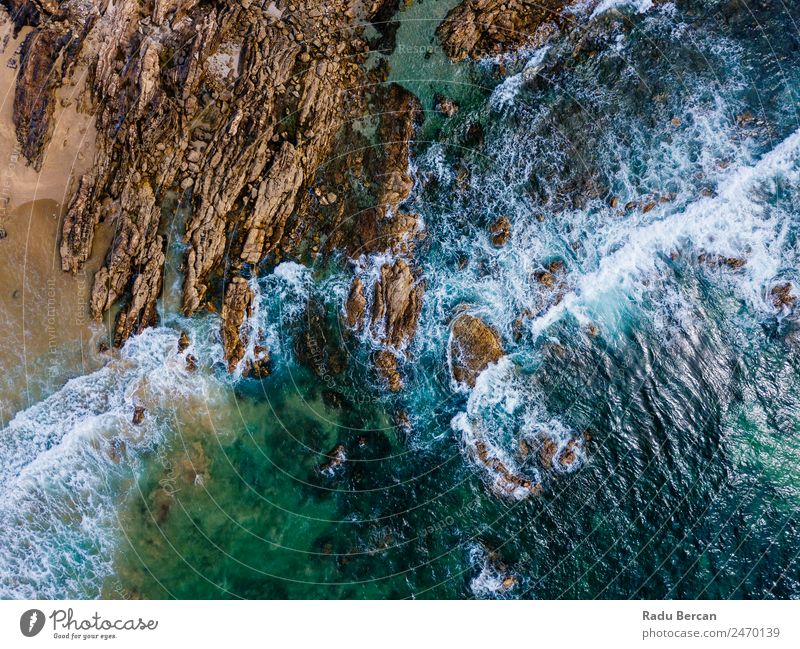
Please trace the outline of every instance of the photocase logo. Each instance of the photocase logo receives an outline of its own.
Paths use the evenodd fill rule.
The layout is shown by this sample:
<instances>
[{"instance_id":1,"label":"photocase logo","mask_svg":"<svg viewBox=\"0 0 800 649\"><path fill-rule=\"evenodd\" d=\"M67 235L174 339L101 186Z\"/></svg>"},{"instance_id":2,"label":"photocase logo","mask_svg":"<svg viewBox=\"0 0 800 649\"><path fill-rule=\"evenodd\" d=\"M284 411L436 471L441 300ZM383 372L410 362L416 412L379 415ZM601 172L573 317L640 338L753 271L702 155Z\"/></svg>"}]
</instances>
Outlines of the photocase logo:
<instances>
[{"instance_id":1,"label":"photocase logo","mask_svg":"<svg viewBox=\"0 0 800 649\"><path fill-rule=\"evenodd\" d=\"M34 637L41 631L45 623L45 616L43 612L37 609L30 609L22 614L20 621L20 629L23 635L27 637Z\"/></svg>"}]
</instances>

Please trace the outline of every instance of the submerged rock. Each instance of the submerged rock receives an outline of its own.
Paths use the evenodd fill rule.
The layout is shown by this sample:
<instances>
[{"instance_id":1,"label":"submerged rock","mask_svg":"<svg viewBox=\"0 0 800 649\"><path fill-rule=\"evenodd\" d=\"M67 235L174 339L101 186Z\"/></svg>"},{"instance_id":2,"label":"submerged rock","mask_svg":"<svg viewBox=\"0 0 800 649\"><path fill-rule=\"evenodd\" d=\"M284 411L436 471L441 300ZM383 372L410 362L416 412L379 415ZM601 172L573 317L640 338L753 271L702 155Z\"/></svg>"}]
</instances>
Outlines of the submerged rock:
<instances>
[{"instance_id":1,"label":"submerged rock","mask_svg":"<svg viewBox=\"0 0 800 649\"><path fill-rule=\"evenodd\" d=\"M465 383L470 387L474 387L478 375L492 363L497 362L504 354L499 334L492 328L478 318L467 313L463 313L456 318L452 326L449 352L453 378L460 383Z\"/></svg>"},{"instance_id":2,"label":"submerged rock","mask_svg":"<svg viewBox=\"0 0 800 649\"><path fill-rule=\"evenodd\" d=\"M318 471L322 474L328 477L332 477L344 464L347 460L346 449L343 444L339 444L327 454L329 460L325 462L318 467Z\"/></svg>"},{"instance_id":3,"label":"submerged rock","mask_svg":"<svg viewBox=\"0 0 800 649\"><path fill-rule=\"evenodd\" d=\"M457 113L460 107L451 99L442 95L436 95L434 99L436 110L447 117L451 117Z\"/></svg>"}]
</instances>

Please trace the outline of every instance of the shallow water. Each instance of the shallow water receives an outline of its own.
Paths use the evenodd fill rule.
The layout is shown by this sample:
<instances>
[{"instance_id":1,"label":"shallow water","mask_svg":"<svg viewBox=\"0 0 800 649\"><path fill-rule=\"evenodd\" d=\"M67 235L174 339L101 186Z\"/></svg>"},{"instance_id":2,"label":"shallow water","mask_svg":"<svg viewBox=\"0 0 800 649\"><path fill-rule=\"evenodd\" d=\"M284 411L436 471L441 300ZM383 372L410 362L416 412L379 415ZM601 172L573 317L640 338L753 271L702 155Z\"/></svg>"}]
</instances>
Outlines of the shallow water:
<instances>
[{"instance_id":1,"label":"shallow water","mask_svg":"<svg viewBox=\"0 0 800 649\"><path fill-rule=\"evenodd\" d=\"M308 269L287 261L257 282L258 307L250 326L265 331L274 363L273 375L259 382L224 373L215 315L179 318L168 290L162 326L131 341L119 357L17 414L0 434L1 591L4 596L225 597L771 598L799 596L800 503L800 337L793 308L775 308L770 292L777 283L797 282L800 158L798 10L777 2L737 14L723 2L684 2L641 11L643 3L618 3L621 14L602 13L604 46L576 56L565 41L507 62L504 76L493 62L447 65L430 40L438 20L454 3L428 0L402 12L390 75L419 94L428 113L411 160L417 185L405 208L423 216L428 235L415 254L426 276L426 298L402 394L388 395L370 370L370 342L341 331L338 316L351 276L340 262ZM469 390L450 380L446 350L452 316L463 304L501 332L506 355ZM494 457L542 487L540 495L499 494L492 473L475 458L475 440L484 440ZM347 367L340 375L303 362L302 340L313 314L321 316L328 342L319 354ZM492 245L487 227L502 214L512 222L512 240L500 249ZM432 112L436 92L457 97L461 110L448 121ZM553 290L534 279L555 259L563 263ZM546 436L556 442L554 457L545 463L536 446ZM193 336L189 351L177 353L178 332L185 329ZM136 404L148 409L143 426L129 423ZM342 466L325 465L339 444L347 457ZM202 360L197 374L184 370L187 352ZM20 579L32 555L41 571ZM575 462L559 462L575 439ZM363 259L364 268L379 267L381 259Z\"/></svg>"}]
</instances>

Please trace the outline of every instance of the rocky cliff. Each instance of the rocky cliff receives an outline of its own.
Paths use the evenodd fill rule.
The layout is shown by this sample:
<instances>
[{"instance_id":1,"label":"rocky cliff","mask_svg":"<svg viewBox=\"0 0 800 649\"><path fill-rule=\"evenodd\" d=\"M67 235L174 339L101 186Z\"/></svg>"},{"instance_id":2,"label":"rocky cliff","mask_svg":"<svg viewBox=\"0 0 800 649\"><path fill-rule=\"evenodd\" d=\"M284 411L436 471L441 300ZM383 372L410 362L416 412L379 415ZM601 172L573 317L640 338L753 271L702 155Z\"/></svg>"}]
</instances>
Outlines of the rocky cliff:
<instances>
[{"instance_id":1,"label":"rocky cliff","mask_svg":"<svg viewBox=\"0 0 800 649\"><path fill-rule=\"evenodd\" d=\"M384 3L349 0L276 2L263 0L220 1L204 0L66 0L62 2L2 0L18 25L33 27L25 41L15 90L14 119L22 151L33 166L39 165L50 134L54 94L79 65L89 70L91 103L96 114L97 150L92 169L82 177L64 215L60 248L63 270L76 273L90 256L99 222L110 222L116 232L101 270L94 276L90 312L98 320L115 304L119 304L114 337L116 345L157 321L156 302L162 291L167 234L179 210L189 216L181 230L186 244L183 308L188 315L225 295L238 302L222 309L228 362L241 358L241 343L233 333L241 314L241 273L279 255L296 240L290 235L319 204L306 199L341 127L364 110L366 41L361 37L364 23L384 9ZM410 181L400 171L385 181L385 202L403 194Z\"/></svg>"}]
</instances>

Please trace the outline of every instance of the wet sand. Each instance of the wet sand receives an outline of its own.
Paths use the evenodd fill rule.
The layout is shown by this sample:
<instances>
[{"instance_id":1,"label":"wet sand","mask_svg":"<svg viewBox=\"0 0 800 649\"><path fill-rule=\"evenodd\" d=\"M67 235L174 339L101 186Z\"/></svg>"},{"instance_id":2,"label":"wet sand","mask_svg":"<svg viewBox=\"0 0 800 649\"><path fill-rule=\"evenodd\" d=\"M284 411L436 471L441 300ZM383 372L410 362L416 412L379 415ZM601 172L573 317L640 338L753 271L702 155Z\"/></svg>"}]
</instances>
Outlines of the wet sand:
<instances>
[{"instance_id":1,"label":"wet sand","mask_svg":"<svg viewBox=\"0 0 800 649\"><path fill-rule=\"evenodd\" d=\"M0 381L0 426L4 426L16 412L55 390L69 378L95 369L105 361L105 355L97 353L98 343L106 334L106 326L90 321L87 306L92 277L103 261L96 253L81 273L73 276L61 271L58 249L60 225L59 220L79 176L90 167L94 153L93 118L80 110L85 83L84 72L78 68L72 81L57 92L57 106L53 116L53 135L46 151L41 173L31 168L20 153L13 126L12 115L16 69L8 62L18 58L17 51L28 30L22 30L15 40L7 14L0 15L0 229L0 322L3 326L3 335L0 339L0 364L5 370ZM103 250L109 234L106 230L100 232L95 250Z\"/></svg>"}]
</instances>

